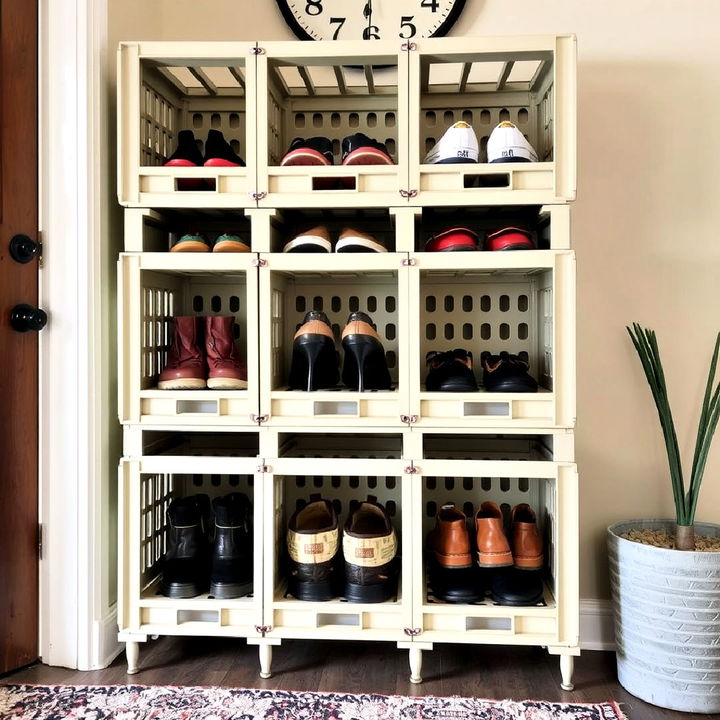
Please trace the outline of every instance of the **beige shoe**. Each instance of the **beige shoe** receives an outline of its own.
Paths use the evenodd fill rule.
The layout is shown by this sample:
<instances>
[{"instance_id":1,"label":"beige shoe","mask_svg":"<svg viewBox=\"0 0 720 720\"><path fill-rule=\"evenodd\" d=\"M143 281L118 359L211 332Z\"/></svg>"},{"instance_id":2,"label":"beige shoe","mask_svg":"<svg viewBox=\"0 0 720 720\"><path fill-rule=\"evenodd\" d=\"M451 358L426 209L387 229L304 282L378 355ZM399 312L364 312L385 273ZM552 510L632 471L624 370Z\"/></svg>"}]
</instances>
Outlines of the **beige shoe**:
<instances>
[{"instance_id":1,"label":"beige shoe","mask_svg":"<svg viewBox=\"0 0 720 720\"><path fill-rule=\"evenodd\" d=\"M306 253L331 252L332 247L328 230L326 226L316 226L295 236L295 237L284 245L283 252L287 253L291 252Z\"/></svg>"},{"instance_id":2,"label":"beige shoe","mask_svg":"<svg viewBox=\"0 0 720 720\"><path fill-rule=\"evenodd\" d=\"M335 252L375 252L380 253L388 251L384 244L368 233L364 233L355 229L346 227L342 229L335 247Z\"/></svg>"}]
</instances>

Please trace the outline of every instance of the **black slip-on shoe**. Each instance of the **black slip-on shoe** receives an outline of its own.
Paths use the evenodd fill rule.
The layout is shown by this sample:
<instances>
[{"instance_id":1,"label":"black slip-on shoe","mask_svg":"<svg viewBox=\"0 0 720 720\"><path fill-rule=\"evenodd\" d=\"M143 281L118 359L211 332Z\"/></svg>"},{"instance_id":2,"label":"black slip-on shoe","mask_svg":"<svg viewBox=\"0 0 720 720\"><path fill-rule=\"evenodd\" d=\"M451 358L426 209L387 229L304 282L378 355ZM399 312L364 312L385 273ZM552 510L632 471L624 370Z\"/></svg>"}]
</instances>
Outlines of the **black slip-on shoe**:
<instances>
[{"instance_id":1,"label":"black slip-on shoe","mask_svg":"<svg viewBox=\"0 0 720 720\"><path fill-rule=\"evenodd\" d=\"M481 355L481 362L483 369L483 384L487 392L538 392L538 382L529 375L528 352L522 351L516 355L503 351L498 355L494 355L485 350Z\"/></svg>"},{"instance_id":2,"label":"black slip-on shoe","mask_svg":"<svg viewBox=\"0 0 720 720\"><path fill-rule=\"evenodd\" d=\"M456 349L451 351L429 351L426 356L426 364L428 372L425 382L425 390L430 391L455 392L474 392L478 390L478 385L472 369L472 352L462 349Z\"/></svg>"},{"instance_id":3,"label":"black slip-on shoe","mask_svg":"<svg viewBox=\"0 0 720 720\"><path fill-rule=\"evenodd\" d=\"M245 166L244 160L236 154L231 145L225 139L221 131L209 129L205 145L205 153L203 165L207 167L224 167Z\"/></svg>"}]
</instances>

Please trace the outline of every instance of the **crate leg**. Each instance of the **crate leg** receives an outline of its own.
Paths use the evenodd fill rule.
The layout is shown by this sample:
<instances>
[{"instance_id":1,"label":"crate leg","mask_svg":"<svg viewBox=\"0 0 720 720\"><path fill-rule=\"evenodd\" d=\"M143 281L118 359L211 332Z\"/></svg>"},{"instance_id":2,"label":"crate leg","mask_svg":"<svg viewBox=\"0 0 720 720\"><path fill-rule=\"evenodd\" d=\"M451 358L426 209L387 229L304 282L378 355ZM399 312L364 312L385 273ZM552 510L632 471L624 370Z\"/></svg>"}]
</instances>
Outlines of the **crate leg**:
<instances>
[{"instance_id":1,"label":"crate leg","mask_svg":"<svg viewBox=\"0 0 720 720\"><path fill-rule=\"evenodd\" d=\"M560 668L562 679L561 686L562 690L571 691L575 688L572 679L574 668L574 659L573 655L565 654L560 654Z\"/></svg>"},{"instance_id":2,"label":"crate leg","mask_svg":"<svg viewBox=\"0 0 720 720\"><path fill-rule=\"evenodd\" d=\"M267 679L272 677L271 667L272 659L272 645L268 644L260 644L258 648L259 652L260 672L260 678Z\"/></svg>"},{"instance_id":3,"label":"crate leg","mask_svg":"<svg viewBox=\"0 0 720 720\"><path fill-rule=\"evenodd\" d=\"M139 654L139 649L140 645L139 642L131 641L126 641L127 674L134 674L138 672Z\"/></svg>"},{"instance_id":4,"label":"crate leg","mask_svg":"<svg viewBox=\"0 0 720 720\"><path fill-rule=\"evenodd\" d=\"M410 678L410 683L418 684L422 682L421 670L422 668L422 649L415 647L411 647L409 650Z\"/></svg>"}]
</instances>

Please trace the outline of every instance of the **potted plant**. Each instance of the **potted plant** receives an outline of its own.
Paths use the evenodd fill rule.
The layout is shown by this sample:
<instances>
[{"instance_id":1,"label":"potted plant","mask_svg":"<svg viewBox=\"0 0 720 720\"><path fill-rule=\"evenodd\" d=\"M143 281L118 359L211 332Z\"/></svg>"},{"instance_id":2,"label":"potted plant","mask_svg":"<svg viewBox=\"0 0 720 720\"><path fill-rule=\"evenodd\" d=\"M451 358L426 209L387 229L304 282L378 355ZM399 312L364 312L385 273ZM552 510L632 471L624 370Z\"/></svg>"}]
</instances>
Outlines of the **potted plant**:
<instances>
[{"instance_id":1,"label":"potted plant","mask_svg":"<svg viewBox=\"0 0 720 720\"><path fill-rule=\"evenodd\" d=\"M720 552L711 552L714 545L720 551L720 525L694 522L707 458L720 415L720 383L714 384L720 346L720 332L717 337L711 361L700 416L694 454L688 484L684 480L679 449L657 340L654 332L635 323L627 329L640 359L656 405L667 452L670 478L676 513L674 520L634 520L615 524L607 528L619 682L632 694L655 705L681 711L711 713L720 711ZM651 545L643 536L650 536Z\"/></svg>"}]
</instances>

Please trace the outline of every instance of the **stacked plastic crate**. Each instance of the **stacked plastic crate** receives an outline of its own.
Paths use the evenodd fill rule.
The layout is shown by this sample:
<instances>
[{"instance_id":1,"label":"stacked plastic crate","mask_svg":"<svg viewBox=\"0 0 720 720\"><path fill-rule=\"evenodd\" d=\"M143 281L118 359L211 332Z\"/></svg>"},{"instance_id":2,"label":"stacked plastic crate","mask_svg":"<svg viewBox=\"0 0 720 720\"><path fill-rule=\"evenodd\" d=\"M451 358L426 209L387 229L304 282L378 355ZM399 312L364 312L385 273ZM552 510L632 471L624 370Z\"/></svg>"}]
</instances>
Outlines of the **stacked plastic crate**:
<instances>
[{"instance_id":1,"label":"stacked plastic crate","mask_svg":"<svg viewBox=\"0 0 720 720\"><path fill-rule=\"evenodd\" d=\"M125 251L120 258L120 418L125 428L125 453L120 472L120 639L126 641L129 672L138 670L138 643L155 634L229 635L260 645L261 676L270 675L271 649L285 638L390 641L409 650L412 681L420 682L422 652L437 642L541 645L560 656L564 687L571 687L572 659L578 652L578 495L573 436L575 397L574 258L570 245L569 203L575 194L575 39L571 36L431 39L412 43L122 43L119 52L119 200L125 207ZM467 604L445 603L433 595L427 579L424 542L441 504L451 501L469 511L490 498L506 509L522 501L533 505L547 548L543 600L531 606L507 607L485 599ZM284 542L290 516L313 492L333 502L343 526L351 502L373 495L385 506L400 538L398 592L385 603L354 603L342 597L316 604L289 596ZM254 508L254 591L233 601L204 596L181 600L158 595L162 556L167 548L166 507L171 498L197 492L218 496L237 488L249 494ZM307 310L325 311L337 342L349 313L360 310L371 316L384 347L392 389L360 392L343 387L308 392L288 389L293 337ZM172 315L234 315L238 348L248 362L247 390L158 390L157 377L167 357ZM483 351L527 352L538 393L427 392L425 353L457 347L472 352L478 383L483 383L478 360ZM510 252L435 253L424 251L426 238L454 224L482 232L517 216L531 229L539 249ZM210 129L221 130L247 165L243 167L169 167L165 164L182 129L192 129L200 141ZM375 236L388 253L282 253L286 241L314 224L326 226L332 240L348 225ZM480 163L424 165L426 151L458 119L470 123L481 142ZM488 135L505 118L519 126L540 155L538 163L489 164L482 159ZM170 253L169 247L187 232L241 234L251 245L248 253ZM342 165L341 140L360 131L387 145L393 165ZM328 166L281 166L281 159L294 137L328 137L336 161Z\"/></svg>"}]
</instances>

